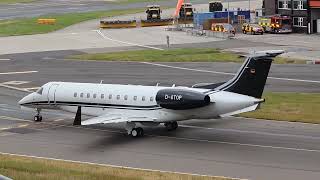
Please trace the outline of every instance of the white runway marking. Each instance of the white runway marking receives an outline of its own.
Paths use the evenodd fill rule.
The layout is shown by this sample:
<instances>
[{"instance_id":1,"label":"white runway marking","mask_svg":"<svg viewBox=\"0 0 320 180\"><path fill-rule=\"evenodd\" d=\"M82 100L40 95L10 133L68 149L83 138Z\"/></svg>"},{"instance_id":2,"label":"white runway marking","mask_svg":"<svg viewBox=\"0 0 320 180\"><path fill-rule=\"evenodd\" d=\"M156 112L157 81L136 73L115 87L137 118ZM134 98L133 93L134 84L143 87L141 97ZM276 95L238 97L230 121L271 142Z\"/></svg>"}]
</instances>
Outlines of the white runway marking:
<instances>
[{"instance_id":1,"label":"white runway marking","mask_svg":"<svg viewBox=\"0 0 320 180\"><path fill-rule=\"evenodd\" d=\"M5 116L0 116L0 120L1 119L12 121L17 121L28 122L32 122L32 120L28 120L17 118Z\"/></svg>"},{"instance_id":2,"label":"white runway marking","mask_svg":"<svg viewBox=\"0 0 320 180\"><path fill-rule=\"evenodd\" d=\"M41 88L39 87L32 87L28 88L23 88L24 90L29 91L35 91Z\"/></svg>"},{"instance_id":3,"label":"white runway marking","mask_svg":"<svg viewBox=\"0 0 320 180\"><path fill-rule=\"evenodd\" d=\"M240 133L254 134L263 135L272 136L283 137L287 137L304 138L309 139L320 140L320 135L319 137L315 136L298 135L290 134L285 134L273 133L258 131L253 131L243 130L233 129L217 128L213 128L197 126L185 125L179 125L179 127L191 128L198 129L208 130L219 131L231 132Z\"/></svg>"},{"instance_id":4,"label":"white runway marking","mask_svg":"<svg viewBox=\"0 0 320 180\"><path fill-rule=\"evenodd\" d=\"M216 74L231 75L235 75L235 73L231 73L215 71L205 70L189 68L180 67L167 65L155 63L147 62L140 62L142 63L151 65L156 66L170 68L184 70L200 72L211 73ZM297 79L286 78L272 77L268 77L268 79L280 80L289 81L299 82L314 83L319 83L320 85L320 81L311 80Z\"/></svg>"},{"instance_id":5,"label":"white runway marking","mask_svg":"<svg viewBox=\"0 0 320 180\"><path fill-rule=\"evenodd\" d=\"M1 73L0 71L0 75L6 75L21 74L26 74L35 73L39 71L21 71L19 72L3 72Z\"/></svg>"},{"instance_id":6,"label":"white runway marking","mask_svg":"<svg viewBox=\"0 0 320 180\"><path fill-rule=\"evenodd\" d=\"M212 176L197 174L187 173L172 171L166 171L150 169L138 168L125 166L121 166L108 164L95 163L91 162L79 161L70 160L53 158L37 156L26 155L9 153L4 152L0 152L1 155L6 155L15 156L32 158L49 160L60 161L65 162L76 163L92 165L96 165L100 166L116 168L133 170L146 171L152 172L169 173L173 173L178 174L195 176L204 177L211 177L224 178L234 180L246 180L244 179L234 178L222 176Z\"/></svg>"},{"instance_id":7,"label":"white runway marking","mask_svg":"<svg viewBox=\"0 0 320 180\"><path fill-rule=\"evenodd\" d=\"M124 44L126 44L135 46L142 47L150 49L160 50L164 50L165 49L159 48L158 48L150 46L142 45L128 42L117 40L111 38L102 33L100 30L93 30L95 31L105 39L108 40Z\"/></svg>"},{"instance_id":8,"label":"white runway marking","mask_svg":"<svg viewBox=\"0 0 320 180\"><path fill-rule=\"evenodd\" d=\"M0 61L10 61L12 59L0 59ZM0 20L1 22L1 18Z\"/></svg>"},{"instance_id":9,"label":"white runway marking","mask_svg":"<svg viewBox=\"0 0 320 180\"><path fill-rule=\"evenodd\" d=\"M20 85L28 83L30 83L30 81L7 81L9 82L4 82L1 84L10 85Z\"/></svg>"},{"instance_id":10,"label":"white runway marking","mask_svg":"<svg viewBox=\"0 0 320 180\"><path fill-rule=\"evenodd\" d=\"M33 92L22 88L18 88L13 86L5 85L7 84L1 84L0 82L0 87L5 87L6 88L15 90L19 91L28 92L28 93Z\"/></svg>"}]
</instances>

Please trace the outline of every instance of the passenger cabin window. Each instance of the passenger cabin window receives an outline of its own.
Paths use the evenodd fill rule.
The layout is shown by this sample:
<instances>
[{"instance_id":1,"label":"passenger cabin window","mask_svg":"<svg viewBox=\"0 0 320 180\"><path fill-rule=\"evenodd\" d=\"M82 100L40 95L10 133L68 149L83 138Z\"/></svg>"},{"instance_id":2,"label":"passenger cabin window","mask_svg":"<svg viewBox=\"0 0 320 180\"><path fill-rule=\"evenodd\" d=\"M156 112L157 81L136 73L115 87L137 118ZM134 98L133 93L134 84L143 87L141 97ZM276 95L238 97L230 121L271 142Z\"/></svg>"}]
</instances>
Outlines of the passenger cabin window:
<instances>
[{"instance_id":1,"label":"passenger cabin window","mask_svg":"<svg viewBox=\"0 0 320 180\"><path fill-rule=\"evenodd\" d=\"M90 93L87 93L87 98L90 98Z\"/></svg>"},{"instance_id":2,"label":"passenger cabin window","mask_svg":"<svg viewBox=\"0 0 320 180\"><path fill-rule=\"evenodd\" d=\"M98 96L95 94L93 94L93 98L96 98Z\"/></svg>"},{"instance_id":3,"label":"passenger cabin window","mask_svg":"<svg viewBox=\"0 0 320 180\"><path fill-rule=\"evenodd\" d=\"M128 95L125 95L124 98L124 100L127 100L128 99Z\"/></svg>"},{"instance_id":4,"label":"passenger cabin window","mask_svg":"<svg viewBox=\"0 0 320 180\"><path fill-rule=\"evenodd\" d=\"M74 96L75 97L77 97L77 93L75 91Z\"/></svg>"},{"instance_id":5,"label":"passenger cabin window","mask_svg":"<svg viewBox=\"0 0 320 180\"><path fill-rule=\"evenodd\" d=\"M137 100L137 96L134 96L133 100L134 99L135 102Z\"/></svg>"},{"instance_id":6,"label":"passenger cabin window","mask_svg":"<svg viewBox=\"0 0 320 180\"><path fill-rule=\"evenodd\" d=\"M117 95L117 100L121 99L120 98L120 95Z\"/></svg>"},{"instance_id":7,"label":"passenger cabin window","mask_svg":"<svg viewBox=\"0 0 320 180\"><path fill-rule=\"evenodd\" d=\"M35 92L39 94L42 95L43 89L42 87Z\"/></svg>"},{"instance_id":8,"label":"passenger cabin window","mask_svg":"<svg viewBox=\"0 0 320 180\"><path fill-rule=\"evenodd\" d=\"M145 96L142 96L142 101L145 101Z\"/></svg>"},{"instance_id":9,"label":"passenger cabin window","mask_svg":"<svg viewBox=\"0 0 320 180\"><path fill-rule=\"evenodd\" d=\"M104 99L104 94L101 94L101 99Z\"/></svg>"},{"instance_id":10,"label":"passenger cabin window","mask_svg":"<svg viewBox=\"0 0 320 180\"><path fill-rule=\"evenodd\" d=\"M112 99L112 94L109 94L109 99Z\"/></svg>"},{"instance_id":11,"label":"passenger cabin window","mask_svg":"<svg viewBox=\"0 0 320 180\"><path fill-rule=\"evenodd\" d=\"M81 93L80 96L82 99L84 97L84 93Z\"/></svg>"},{"instance_id":12,"label":"passenger cabin window","mask_svg":"<svg viewBox=\"0 0 320 180\"><path fill-rule=\"evenodd\" d=\"M154 99L154 97L150 97L150 98L151 103Z\"/></svg>"}]
</instances>

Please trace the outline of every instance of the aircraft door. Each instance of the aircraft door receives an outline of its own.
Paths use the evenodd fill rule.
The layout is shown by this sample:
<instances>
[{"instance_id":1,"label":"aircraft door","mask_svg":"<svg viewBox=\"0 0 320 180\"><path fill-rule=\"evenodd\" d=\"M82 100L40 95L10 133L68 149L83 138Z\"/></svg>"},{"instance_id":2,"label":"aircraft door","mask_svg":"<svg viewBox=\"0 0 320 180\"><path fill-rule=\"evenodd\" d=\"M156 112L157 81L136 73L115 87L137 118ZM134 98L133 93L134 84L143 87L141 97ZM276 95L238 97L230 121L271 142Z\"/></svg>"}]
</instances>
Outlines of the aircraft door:
<instances>
[{"instance_id":1,"label":"aircraft door","mask_svg":"<svg viewBox=\"0 0 320 180\"><path fill-rule=\"evenodd\" d=\"M51 86L49 87L47 96L48 98L48 104L56 104L56 97L55 99L56 90L59 84L51 84L53 85L49 85Z\"/></svg>"}]
</instances>

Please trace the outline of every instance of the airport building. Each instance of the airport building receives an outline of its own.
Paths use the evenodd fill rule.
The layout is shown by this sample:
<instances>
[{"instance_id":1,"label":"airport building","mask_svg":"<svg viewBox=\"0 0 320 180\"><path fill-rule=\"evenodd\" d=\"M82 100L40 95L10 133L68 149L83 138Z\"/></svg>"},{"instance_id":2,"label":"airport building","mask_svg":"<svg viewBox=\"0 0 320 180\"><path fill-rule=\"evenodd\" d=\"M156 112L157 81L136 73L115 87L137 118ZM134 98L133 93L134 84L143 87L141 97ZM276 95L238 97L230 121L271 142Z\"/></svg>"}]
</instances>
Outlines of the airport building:
<instances>
[{"instance_id":1,"label":"airport building","mask_svg":"<svg viewBox=\"0 0 320 180\"><path fill-rule=\"evenodd\" d=\"M292 22L293 32L300 33L320 33L320 0L263 0L263 14L265 15L269 15L280 14L285 16L289 16L292 18Z\"/></svg>"}]
</instances>

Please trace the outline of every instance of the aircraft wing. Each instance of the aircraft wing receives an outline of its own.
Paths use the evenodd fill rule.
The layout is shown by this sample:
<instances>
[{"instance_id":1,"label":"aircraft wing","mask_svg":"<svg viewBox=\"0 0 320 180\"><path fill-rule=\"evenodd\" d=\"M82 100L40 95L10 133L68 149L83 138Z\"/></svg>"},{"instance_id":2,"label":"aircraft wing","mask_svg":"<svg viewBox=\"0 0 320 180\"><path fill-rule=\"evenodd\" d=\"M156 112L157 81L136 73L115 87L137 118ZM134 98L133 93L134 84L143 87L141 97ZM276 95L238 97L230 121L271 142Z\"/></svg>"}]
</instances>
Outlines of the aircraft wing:
<instances>
[{"instance_id":1,"label":"aircraft wing","mask_svg":"<svg viewBox=\"0 0 320 180\"><path fill-rule=\"evenodd\" d=\"M81 125L85 125L100 124L118 123L123 122L154 122L155 119L156 121L156 118L145 117L141 116L140 117L136 116L129 117L117 114L107 114L105 115L104 115L92 118L81 122Z\"/></svg>"}]
</instances>

